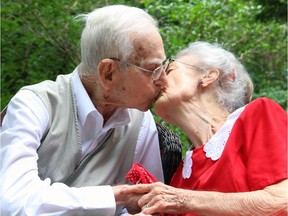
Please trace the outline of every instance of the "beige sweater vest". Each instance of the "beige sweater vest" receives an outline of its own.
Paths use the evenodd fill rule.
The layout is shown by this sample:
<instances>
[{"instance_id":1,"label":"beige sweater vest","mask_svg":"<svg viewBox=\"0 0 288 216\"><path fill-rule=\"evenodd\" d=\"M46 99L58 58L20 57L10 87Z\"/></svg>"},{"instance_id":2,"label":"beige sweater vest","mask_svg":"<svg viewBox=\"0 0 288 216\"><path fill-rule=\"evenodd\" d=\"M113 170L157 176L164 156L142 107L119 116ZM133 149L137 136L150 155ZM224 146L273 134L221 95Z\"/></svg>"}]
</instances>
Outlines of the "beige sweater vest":
<instances>
[{"instance_id":1,"label":"beige sweater vest","mask_svg":"<svg viewBox=\"0 0 288 216\"><path fill-rule=\"evenodd\" d=\"M143 119L143 112L133 109L128 109L132 120L128 125L109 130L100 144L81 161L82 151L80 135L78 127L76 103L72 89L72 74L67 75L62 75L58 76L55 82L51 81L45 81L35 85L25 87L22 89L28 89L36 93L43 102L49 113L49 125L41 141L41 145L38 150L39 158L37 162L39 175L41 179L50 178L53 182L61 182L74 187L105 185L112 185L125 183L125 175L132 166L135 148L139 132ZM121 211L121 207L117 207L117 212Z\"/></svg>"}]
</instances>

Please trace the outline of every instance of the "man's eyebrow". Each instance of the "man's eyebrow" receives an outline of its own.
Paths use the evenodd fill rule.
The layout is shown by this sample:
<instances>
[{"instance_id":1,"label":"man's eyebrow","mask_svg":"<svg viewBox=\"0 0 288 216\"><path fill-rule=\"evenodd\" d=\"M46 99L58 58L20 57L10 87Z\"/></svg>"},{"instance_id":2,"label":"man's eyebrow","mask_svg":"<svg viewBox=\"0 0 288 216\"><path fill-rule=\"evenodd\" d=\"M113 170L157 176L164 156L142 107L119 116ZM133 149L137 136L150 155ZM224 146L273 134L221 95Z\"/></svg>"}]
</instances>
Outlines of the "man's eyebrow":
<instances>
[{"instance_id":1,"label":"man's eyebrow","mask_svg":"<svg viewBox=\"0 0 288 216\"><path fill-rule=\"evenodd\" d=\"M161 64L166 58L166 56L164 56L164 59L160 58L154 58L149 60L145 62L142 63L147 64Z\"/></svg>"}]
</instances>

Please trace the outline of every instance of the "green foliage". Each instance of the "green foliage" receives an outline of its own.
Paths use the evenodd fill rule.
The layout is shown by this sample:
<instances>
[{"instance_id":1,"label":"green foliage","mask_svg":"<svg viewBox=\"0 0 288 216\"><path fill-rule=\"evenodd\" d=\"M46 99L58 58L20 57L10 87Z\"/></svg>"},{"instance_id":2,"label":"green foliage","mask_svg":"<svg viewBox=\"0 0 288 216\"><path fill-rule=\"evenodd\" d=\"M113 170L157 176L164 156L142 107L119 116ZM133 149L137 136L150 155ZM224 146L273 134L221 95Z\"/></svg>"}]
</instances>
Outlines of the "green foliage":
<instances>
[{"instance_id":1,"label":"green foliage","mask_svg":"<svg viewBox=\"0 0 288 216\"><path fill-rule=\"evenodd\" d=\"M53 79L60 73L69 73L76 63L79 57L78 44L80 30L69 16L77 11L74 5L67 4L62 1L3 1L1 9L2 20L1 31L2 54L1 57L1 105L6 105L11 96L21 87L28 84L32 84L47 79Z\"/></svg>"},{"instance_id":2,"label":"green foliage","mask_svg":"<svg viewBox=\"0 0 288 216\"><path fill-rule=\"evenodd\" d=\"M285 0L256 0L256 3L260 4L264 6L262 11L261 13L257 15L257 19L264 21L275 20L285 23L287 22L287 1Z\"/></svg>"},{"instance_id":3,"label":"green foliage","mask_svg":"<svg viewBox=\"0 0 288 216\"><path fill-rule=\"evenodd\" d=\"M54 79L59 74L71 73L80 60L79 41L83 24L75 22L73 18L80 13L86 13L98 7L111 4L125 4L143 8L158 20L161 33L164 41L166 53L168 57L175 55L179 50L185 47L191 42L199 40L220 43L240 58L250 73L255 85L255 93L253 98L267 96L280 103L287 111L287 2L283 0L177 0L172 1L168 0L140 0L136 1L130 0L102 0L96 1L74 0L2 0L1 5L1 47L2 51L1 60L1 108L5 106L11 98L22 86L35 83L47 79ZM168 126L180 134L182 141L185 145L184 149L189 147L188 139L181 130L173 126ZM155 117L156 121L160 121L160 117Z\"/></svg>"}]
</instances>

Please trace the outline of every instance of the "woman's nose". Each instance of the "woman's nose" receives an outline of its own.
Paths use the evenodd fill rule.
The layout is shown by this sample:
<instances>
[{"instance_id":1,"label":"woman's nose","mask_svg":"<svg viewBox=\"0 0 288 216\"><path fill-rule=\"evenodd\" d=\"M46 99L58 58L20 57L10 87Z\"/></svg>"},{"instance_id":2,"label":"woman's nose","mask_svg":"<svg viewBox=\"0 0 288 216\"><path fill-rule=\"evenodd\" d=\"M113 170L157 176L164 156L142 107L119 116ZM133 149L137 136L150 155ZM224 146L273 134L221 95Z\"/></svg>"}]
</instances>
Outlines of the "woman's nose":
<instances>
[{"instance_id":1,"label":"woman's nose","mask_svg":"<svg viewBox=\"0 0 288 216\"><path fill-rule=\"evenodd\" d=\"M163 71L160 76L159 79L158 79L154 81L154 85L161 88L162 89L166 87L168 82L168 80L167 82L168 78L165 72Z\"/></svg>"}]
</instances>

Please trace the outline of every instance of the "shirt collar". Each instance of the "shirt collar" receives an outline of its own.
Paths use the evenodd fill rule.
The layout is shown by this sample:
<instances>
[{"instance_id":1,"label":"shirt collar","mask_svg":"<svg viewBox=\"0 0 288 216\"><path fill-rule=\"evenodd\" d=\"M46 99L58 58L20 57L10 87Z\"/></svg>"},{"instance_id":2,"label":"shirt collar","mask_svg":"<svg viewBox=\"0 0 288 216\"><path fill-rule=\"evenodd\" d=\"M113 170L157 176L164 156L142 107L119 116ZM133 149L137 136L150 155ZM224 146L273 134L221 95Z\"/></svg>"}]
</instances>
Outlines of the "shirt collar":
<instances>
[{"instance_id":1,"label":"shirt collar","mask_svg":"<svg viewBox=\"0 0 288 216\"><path fill-rule=\"evenodd\" d=\"M79 120L82 126L85 124L86 119L89 114L95 112L96 110L81 81L77 69L75 69L75 70L73 73L72 80L73 88L73 92L75 96L77 109L77 112Z\"/></svg>"}]
</instances>

